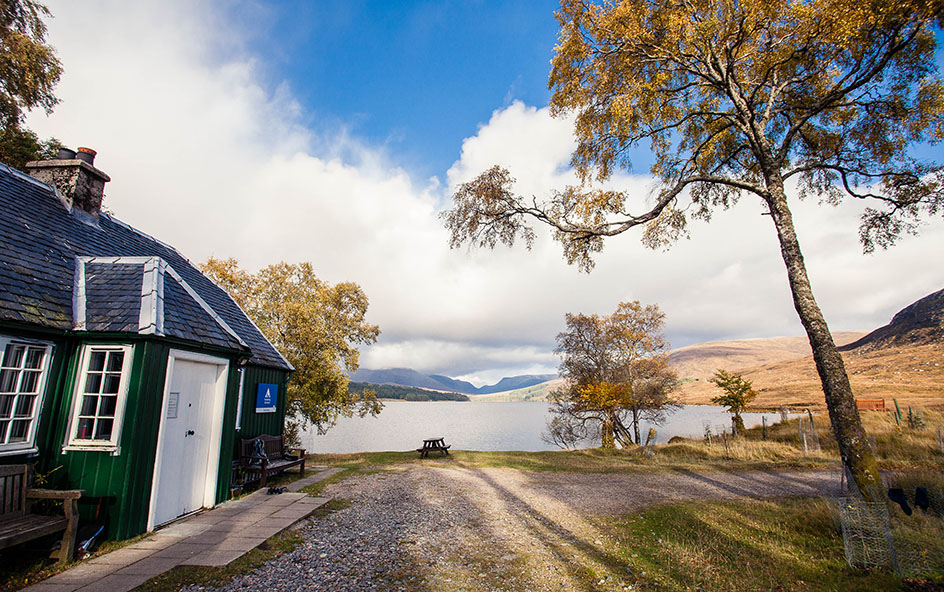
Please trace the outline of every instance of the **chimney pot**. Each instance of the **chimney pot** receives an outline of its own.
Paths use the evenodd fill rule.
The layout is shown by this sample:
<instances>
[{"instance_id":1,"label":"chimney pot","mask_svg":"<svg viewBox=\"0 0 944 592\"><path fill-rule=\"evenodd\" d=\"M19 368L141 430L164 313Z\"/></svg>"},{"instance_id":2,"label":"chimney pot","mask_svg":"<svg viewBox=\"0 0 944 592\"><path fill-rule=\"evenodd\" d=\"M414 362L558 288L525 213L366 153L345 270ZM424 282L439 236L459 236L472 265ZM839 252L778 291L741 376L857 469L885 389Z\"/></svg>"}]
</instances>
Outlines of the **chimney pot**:
<instances>
[{"instance_id":1,"label":"chimney pot","mask_svg":"<svg viewBox=\"0 0 944 592\"><path fill-rule=\"evenodd\" d=\"M104 184L111 180L107 174L92 165L96 152L90 148L80 147L76 152L66 149L61 149L56 160L35 161L27 163L26 168L31 176L55 188L57 193L69 209L75 208L90 215L96 220L100 212L104 193Z\"/></svg>"},{"instance_id":2,"label":"chimney pot","mask_svg":"<svg viewBox=\"0 0 944 592\"><path fill-rule=\"evenodd\" d=\"M85 162L93 166L95 157L98 153L96 151L90 148L86 147L77 147L76 158Z\"/></svg>"}]
</instances>

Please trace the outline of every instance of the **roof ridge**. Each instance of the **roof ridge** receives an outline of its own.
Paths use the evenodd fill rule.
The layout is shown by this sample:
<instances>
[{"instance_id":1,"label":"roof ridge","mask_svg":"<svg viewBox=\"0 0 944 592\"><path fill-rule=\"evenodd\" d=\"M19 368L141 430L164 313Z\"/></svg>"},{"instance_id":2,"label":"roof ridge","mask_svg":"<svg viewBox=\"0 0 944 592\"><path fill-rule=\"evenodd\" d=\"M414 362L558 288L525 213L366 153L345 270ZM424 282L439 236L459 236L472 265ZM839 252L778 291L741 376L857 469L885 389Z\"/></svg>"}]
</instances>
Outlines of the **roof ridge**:
<instances>
[{"instance_id":1,"label":"roof ridge","mask_svg":"<svg viewBox=\"0 0 944 592\"><path fill-rule=\"evenodd\" d=\"M175 253L189 264L193 265L192 261L184 255L175 247L161 240L156 238L151 235L132 226L128 223L121 220L114 216L103 211L100 215L105 217L111 222L156 243L169 250Z\"/></svg>"}]
</instances>

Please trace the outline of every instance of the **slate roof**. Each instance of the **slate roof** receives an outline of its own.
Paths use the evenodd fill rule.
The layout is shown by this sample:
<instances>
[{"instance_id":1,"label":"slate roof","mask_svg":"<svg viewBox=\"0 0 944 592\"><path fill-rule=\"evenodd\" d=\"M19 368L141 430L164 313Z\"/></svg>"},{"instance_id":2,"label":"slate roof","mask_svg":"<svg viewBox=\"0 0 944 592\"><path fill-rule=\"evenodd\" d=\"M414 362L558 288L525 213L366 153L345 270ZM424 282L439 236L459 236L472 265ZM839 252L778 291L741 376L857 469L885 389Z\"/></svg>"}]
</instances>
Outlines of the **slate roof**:
<instances>
[{"instance_id":1,"label":"slate roof","mask_svg":"<svg viewBox=\"0 0 944 592\"><path fill-rule=\"evenodd\" d=\"M226 293L173 248L103 213L94 225L69 212L50 187L0 163L0 319L63 330L108 331L162 334L201 343L251 352L250 363L287 370L292 368Z\"/></svg>"}]
</instances>

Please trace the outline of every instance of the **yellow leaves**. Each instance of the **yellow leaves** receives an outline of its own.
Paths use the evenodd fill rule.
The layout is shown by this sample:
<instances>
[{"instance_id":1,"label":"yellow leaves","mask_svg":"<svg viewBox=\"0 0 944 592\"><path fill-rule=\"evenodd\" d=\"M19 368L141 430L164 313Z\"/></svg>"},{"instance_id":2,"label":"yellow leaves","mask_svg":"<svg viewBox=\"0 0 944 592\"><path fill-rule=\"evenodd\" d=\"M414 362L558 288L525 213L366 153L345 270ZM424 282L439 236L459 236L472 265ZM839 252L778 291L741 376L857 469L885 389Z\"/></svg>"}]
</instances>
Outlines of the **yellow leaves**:
<instances>
[{"instance_id":1,"label":"yellow leaves","mask_svg":"<svg viewBox=\"0 0 944 592\"><path fill-rule=\"evenodd\" d=\"M228 292L267 337L295 368L288 390L288 398L292 409L320 427L331 426L338 414L349 414L356 406L363 412L377 412L376 399L369 394L357 399L347 392L347 373L357 370L359 354L357 346L374 343L380 332L378 327L367 322L368 298L357 284L348 281L332 285L318 279L310 263L289 264L284 262L268 266L254 274L240 269L235 259L220 260L211 258L200 268Z\"/></svg>"},{"instance_id":2,"label":"yellow leaves","mask_svg":"<svg viewBox=\"0 0 944 592\"><path fill-rule=\"evenodd\" d=\"M576 388L578 395L576 403L579 408L610 411L614 412L619 409L633 406L633 393L630 385L623 383L617 384L606 382L600 382Z\"/></svg>"}]
</instances>

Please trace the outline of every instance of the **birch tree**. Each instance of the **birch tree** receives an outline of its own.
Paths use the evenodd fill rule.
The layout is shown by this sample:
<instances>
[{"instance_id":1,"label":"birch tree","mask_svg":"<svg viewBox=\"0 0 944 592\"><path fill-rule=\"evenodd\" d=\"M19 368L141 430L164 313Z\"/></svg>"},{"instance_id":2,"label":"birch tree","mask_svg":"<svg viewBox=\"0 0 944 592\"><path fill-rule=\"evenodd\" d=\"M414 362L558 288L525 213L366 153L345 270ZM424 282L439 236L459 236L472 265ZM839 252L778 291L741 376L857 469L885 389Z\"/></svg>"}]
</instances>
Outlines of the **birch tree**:
<instances>
[{"instance_id":1,"label":"birch tree","mask_svg":"<svg viewBox=\"0 0 944 592\"><path fill-rule=\"evenodd\" d=\"M677 383L677 376L669 366L667 352L668 344L663 335L664 315L657 305L643 306L637 301L620 303L612 315L566 314L566 330L558 334L556 352L563 357L558 373L566 380L565 388L551 396L554 417L548 425L550 441L570 448L580 440L600 436L602 448L640 444L639 424L643 419L659 424L676 405L670 396Z\"/></svg>"},{"instance_id":2,"label":"birch tree","mask_svg":"<svg viewBox=\"0 0 944 592\"><path fill-rule=\"evenodd\" d=\"M557 16L561 28L549 80L553 93L550 105L554 115L575 113L577 146L571 160L580 182L542 197L516 195L511 172L496 166L456 190L452 209L442 213L454 247L467 243L489 247L534 239L533 220L550 226L567 260L588 271L605 240L640 226L644 245L663 248L684 236L690 219L705 219L746 196L759 201L778 239L794 306L810 341L842 460L862 494L878 497L881 483L877 465L864 434L847 374L812 289L791 214L791 200L811 194L827 204L850 198L867 202L858 232L865 251L892 246L902 233L915 233L920 219L943 212L941 166L913 158L910 148L917 143L938 142L944 133L944 86L936 70L934 26L941 13L941 2L834 0L625 0L601 4L587 0L563 0ZM600 188L616 169L631 169L631 150L647 143L655 157L651 172L660 185L648 203L624 191Z\"/></svg>"},{"instance_id":3,"label":"birch tree","mask_svg":"<svg viewBox=\"0 0 944 592\"><path fill-rule=\"evenodd\" d=\"M235 259L209 259L200 268L229 293L269 340L295 368L287 388L288 421L297 418L303 424L311 422L321 434L333 425L339 416L378 414L383 406L370 389L357 393L350 393L348 375L358 370L359 346L374 343L380 332L378 327L366 321L368 298L356 283L344 282L333 285L318 279L309 263L270 265L255 273L242 270ZM294 424L290 423L288 433L295 431Z\"/></svg>"}]
</instances>

